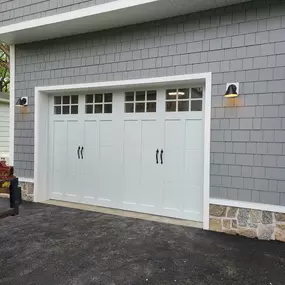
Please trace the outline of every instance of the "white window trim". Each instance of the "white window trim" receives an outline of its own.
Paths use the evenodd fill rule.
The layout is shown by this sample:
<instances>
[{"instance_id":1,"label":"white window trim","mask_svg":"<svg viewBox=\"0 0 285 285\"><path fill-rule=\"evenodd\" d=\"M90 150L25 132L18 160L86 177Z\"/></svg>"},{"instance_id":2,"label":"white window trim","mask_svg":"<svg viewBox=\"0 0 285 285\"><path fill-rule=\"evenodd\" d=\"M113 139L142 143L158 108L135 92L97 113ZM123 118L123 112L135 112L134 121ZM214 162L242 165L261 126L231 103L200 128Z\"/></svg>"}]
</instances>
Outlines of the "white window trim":
<instances>
[{"instance_id":1,"label":"white window trim","mask_svg":"<svg viewBox=\"0 0 285 285\"><path fill-rule=\"evenodd\" d=\"M135 88L140 87L149 88L146 86L154 86L166 84L184 84L189 81L191 81L205 85L205 90L204 94L205 98L204 127L204 149L203 198L203 228L207 230L209 229L209 200L210 186L209 182L210 176L210 135L211 113L211 100L212 72L207 73L182 75L176 76L149 78L129 80L101 82L80 84L37 87L35 89L35 135L34 142L35 146L34 177L34 202L42 202L49 199L48 182L48 111L48 95L65 92L73 92L104 89Z\"/></svg>"},{"instance_id":2,"label":"white window trim","mask_svg":"<svg viewBox=\"0 0 285 285\"><path fill-rule=\"evenodd\" d=\"M241 201L231 200L215 198L210 198L210 204L225 206L233 207L250 209L257 210L274 212L281 213L285 213L285 206L274 205L258 203Z\"/></svg>"}]
</instances>

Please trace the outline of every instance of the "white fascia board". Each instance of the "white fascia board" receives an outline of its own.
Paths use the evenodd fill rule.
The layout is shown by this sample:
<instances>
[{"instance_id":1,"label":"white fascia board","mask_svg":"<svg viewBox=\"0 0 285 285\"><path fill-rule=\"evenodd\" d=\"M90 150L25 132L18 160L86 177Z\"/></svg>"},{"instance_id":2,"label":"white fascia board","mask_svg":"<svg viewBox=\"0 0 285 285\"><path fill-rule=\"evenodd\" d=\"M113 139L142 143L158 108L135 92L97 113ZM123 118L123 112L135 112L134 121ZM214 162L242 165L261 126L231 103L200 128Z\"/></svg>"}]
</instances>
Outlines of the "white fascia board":
<instances>
[{"instance_id":1,"label":"white fascia board","mask_svg":"<svg viewBox=\"0 0 285 285\"><path fill-rule=\"evenodd\" d=\"M114 11L133 7L155 2L160 1L160 0L121 0L119 1L115 1L100 5L90 6L92 7L85 8L63 13L31 20L10 25L0 28L0 35L2 34L29 29L36 28L43 26L50 25L54 24L91 16L94 16Z\"/></svg>"},{"instance_id":2,"label":"white fascia board","mask_svg":"<svg viewBox=\"0 0 285 285\"><path fill-rule=\"evenodd\" d=\"M163 19L195 12L248 1L248 0L165 0L116 0L111 2L99 5L94 5L89 7L54 15L26 21L1 27L0 28L0 40L9 44L16 44L25 43L63 37L109 29Z\"/></svg>"}]
</instances>

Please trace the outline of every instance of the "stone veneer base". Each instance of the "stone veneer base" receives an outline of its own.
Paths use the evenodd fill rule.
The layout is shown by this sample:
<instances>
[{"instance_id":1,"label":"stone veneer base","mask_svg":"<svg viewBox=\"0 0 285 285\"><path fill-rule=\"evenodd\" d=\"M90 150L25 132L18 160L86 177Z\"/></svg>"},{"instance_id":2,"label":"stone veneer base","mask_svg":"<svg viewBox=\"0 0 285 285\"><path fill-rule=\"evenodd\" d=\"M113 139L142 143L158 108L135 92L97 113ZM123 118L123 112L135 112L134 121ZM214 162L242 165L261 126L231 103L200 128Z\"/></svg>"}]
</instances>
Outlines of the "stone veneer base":
<instances>
[{"instance_id":1,"label":"stone veneer base","mask_svg":"<svg viewBox=\"0 0 285 285\"><path fill-rule=\"evenodd\" d=\"M251 238L257 238L261 240L276 240L280 241L285 242L285 213L278 213L266 211L232 207L210 204L210 230L218 232L223 232L229 234L235 235L239 235Z\"/></svg>"},{"instance_id":2,"label":"stone veneer base","mask_svg":"<svg viewBox=\"0 0 285 285\"><path fill-rule=\"evenodd\" d=\"M34 185L34 183L28 182L21 182L19 183L22 191L22 199L25 201L33 201Z\"/></svg>"}]
</instances>

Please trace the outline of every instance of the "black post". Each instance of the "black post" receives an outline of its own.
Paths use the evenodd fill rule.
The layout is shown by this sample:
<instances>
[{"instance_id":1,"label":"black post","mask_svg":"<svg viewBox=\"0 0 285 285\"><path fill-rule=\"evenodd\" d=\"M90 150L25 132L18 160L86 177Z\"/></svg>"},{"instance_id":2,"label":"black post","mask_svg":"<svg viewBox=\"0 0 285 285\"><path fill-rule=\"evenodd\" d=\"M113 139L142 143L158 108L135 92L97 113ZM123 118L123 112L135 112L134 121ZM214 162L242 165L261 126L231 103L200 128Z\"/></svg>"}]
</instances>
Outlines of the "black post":
<instances>
[{"instance_id":1,"label":"black post","mask_svg":"<svg viewBox=\"0 0 285 285\"><path fill-rule=\"evenodd\" d=\"M11 180L10 187L10 208L14 208L14 214L17 215L19 214L19 206L22 202L21 191L21 187L18 186L19 183L18 178L14 178Z\"/></svg>"}]
</instances>

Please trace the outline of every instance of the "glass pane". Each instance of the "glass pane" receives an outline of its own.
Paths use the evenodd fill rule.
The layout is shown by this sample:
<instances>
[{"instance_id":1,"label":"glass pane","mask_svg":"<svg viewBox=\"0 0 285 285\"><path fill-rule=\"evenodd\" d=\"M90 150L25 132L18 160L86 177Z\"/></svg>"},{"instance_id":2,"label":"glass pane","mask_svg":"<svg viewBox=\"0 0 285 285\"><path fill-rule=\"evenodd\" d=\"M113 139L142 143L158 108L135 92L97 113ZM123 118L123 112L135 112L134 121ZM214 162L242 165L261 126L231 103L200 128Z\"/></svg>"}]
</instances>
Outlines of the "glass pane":
<instances>
[{"instance_id":1,"label":"glass pane","mask_svg":"<svg viewBox=\"0 0 285 285\"><path fill-rule=\"evenodd\" d=\"M166 111L169 112L175 112L176 110L176 101L169 101L171 102L166 102Z\"/></svg>"},{"instance_id":2,"label":"glass pane","mask_svg":"<svg viewBox=\"0 0 285 285\"><path fill-rule=\"evenodd\" d=\"M103 102L103 94L95 94L95 103L99 103Z\"/></svg>"},{"instance_id":3,"label":"glass pane","mask_svg":"<svg viewBox=\"0 0 285 285\"><path fill-rule=\"evenodd\" d=\"M125 95L125 101L134 101L134 92L126 92Z\"/></svg>"},{"instance_id":4,"label":"glass pane","mask_svg":"<svg viewBox=\"0 0 285 285\"><path fill-rule=\"evenodd\" d=\"M95 113L102 113L103 109L103 105L95 105Z\"/></svg>"},{"instance_id":5,"label":"glass pane","mask_svg":"<svg viewBox=\"0 0 285 285\"><path fill-rule=\"evenodd\" d=\"M191 101L191 111L202 111L202 100L193 100L195 101Z\"/></svg>"},{"instance_id":6,"label":"glass pane","mask_svg":"<svg viewBox=\"0 0 285 285\"><path fill-rule=\"evenodd\" d=\"M173 100L177 98L177 89L168 89L170 90L166 90L166 99Z\"/></svg>"},{"instance_id":7,"label":"glass pane","mask_svg":"<svg viewBox=\"0 0 285 285\"><path fill-rule=\"evenodd\" d=\"M178 92L178 98L181 99L189 99L189 89L179 89Z\"/></svg>"},{"instance_id":8,"label":"glass pane","mask_svg":"<svg viewBox=\"0 0 285 285\"><path fill-rule=\"evenodd\" d=\"M136 103L136 108L135 112L138 113L145 112L145 103Z\"/></svg>"},{"instance_id":9,"label":"glass pane","mask_svg":"<svg viewBox=\"0 0 285 285\"><path fill-rule=\"evenodd\" d=\"M61 106L55 106L54 109L54 114L61 114Z\"/></svg>"},{"instance_id":10,"label":"glass pane","mask_svg":"<svg viewBox=\"0 0 285 285\"><path fill-rule=\"evenodd\" d=\"M86 94L85 102L88 103L93 103L93 97L95 97L91 94L87 95Z\"/></svg>"},{"instance_id":11,"label":"glass pane","mask_svg":"<svg viewBox=\"0 0 285 285\"><path fill-rule=\"evenodd\" d=\"M71 106L71 114L78 114L78 106Z\"/></svg>"},{"instance_id":12,"label":"glass pane","mask_svg":"<svg viewBox=\"0 0 285 285\"><path fill-rule=\"evenodd\" d=\"M147 112L156 112L156 102L150 102L152 103L147 103Z\"/></svg>"},{"instance_id":13,"label":"glass pane","mask_svg":"<svg viewBox=\"0 0 285 285\"><path fill-rule=\"evenodd\" d=\"M133 113L134 111L134 103L126 103L125 106L125 113Z\"/></svg>"},{"instance_id":14,"label":"glass pane","mask_svg":"<svg viewBox=\"0 0 285 285\"><path fill-rule=\"evenodd\" d=\"M104 113L112 113L112 104L105 104L104 107Z\"/></svg>"},{"instance_id":15,"label":"glass pane","mask_svg":"<svg viewBox=\"0 0 285 285\"><path fill-rule=\"evenodd\" d=\"M145 91L139 91L137 92L136 93L136 101L145 101Z\"/></svg>"},{"instance_id":16,"label":"glass pane","mask_svg":"<svg viewBox=\"0 0 285 285\"><path fill-rule=\"evenodd\" d=\"M78 104L78 95L72 95L71 98L71 104Z\"/></svg>"},{"instance_id":17,"label":"glass pane","mask_svg":"<svg viewBox=\"0 0 285 285\"><path fill-rule=\"evenodd\" d=\"M63 96L63 104L70 104L70 96Z\"/></svg>"},{"instance_id":18,"label":"glass pane","mask_svg":"<svg viewBox=\"0 0 285 285\"><path fill-rule=\"evenodd\" d=\"M178 104L178 111L180 112L185 111L189 111L189 102L188 100L186 101L179 101Z\"/></svg>"},{"instance_id":19,"label":"glass pane","mask_svg":"<svg viewBox=\"0 0 285 285\"><path fill-rule=\"evenodd\" d=\"M156 91L155 90L153 91L147 91L147 100L150 101L156 101Z\"/></svg>"},{"instance_id":20,"label":"glass pane","mask_svg":"<svg viewBox=\"0 0 285 285\"><path fill-rule=\"evenodd\" d=\"M54 99L54 104L57 105L61 104L61 96L55 96Z\"/></svg>"},{"instance_id":21,"label":"glass pane","mask_svg":"<svg viewBox=\"0 0 285 285\"><path fill-rule=\"evenodd\" d=\"M93 105L86 105L85 108L85 113L88 114L92 114L93 112Z\"/></svg>"},{"instance_id":22,"label":"glass pane","mask_svg":"<svg viewBox=\"0 0 285 285\"><path fill-rule=\"evenodd\" d=\"M112 93L108 93L104 95L105 97L105 101L103 102L112 102L112 97L113 97Z\"/></svg>"},{"instance_id":23,"label":"glass pane","mask_svg":"<svg viewBox=\"0 0 285 285\"><path fill-rule=\"evenodd\" d=\"M69 114L70 112L70 107L68 106L63 106L62 111L63 114Z\"/></svg>"},{"instance_id":24,"label":"glass pane","mask_svg":"<svg viewBox=\"0 0 285 285\"><path fill-rule=\"evenodd\" d=\"M202 98L203 96L203 90L200 86L200 88L192 88L191 93L191 98Z\"/></svg>"}]
</instances>

